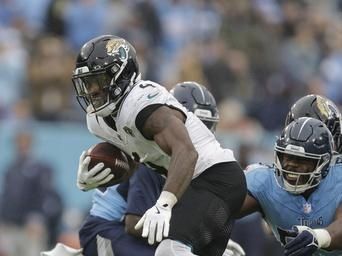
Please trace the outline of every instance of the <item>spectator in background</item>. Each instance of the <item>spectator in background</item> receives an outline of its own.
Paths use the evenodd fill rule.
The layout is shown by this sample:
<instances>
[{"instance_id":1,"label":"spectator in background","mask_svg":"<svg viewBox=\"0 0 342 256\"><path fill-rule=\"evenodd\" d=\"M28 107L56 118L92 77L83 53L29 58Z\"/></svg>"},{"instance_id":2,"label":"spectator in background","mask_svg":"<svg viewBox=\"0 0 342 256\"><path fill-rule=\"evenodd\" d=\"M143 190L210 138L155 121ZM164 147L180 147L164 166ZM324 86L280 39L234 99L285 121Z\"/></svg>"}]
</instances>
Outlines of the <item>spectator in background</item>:
<instances>
[{"instance_id":1,"label":"spectator in background","mask_svg":"<svg viewBox=\"0 0 342 256\"><path fill-rule=\"evenodd\" d=\"M29 84L29 90L33 113L36 118L40 120L51 121L66 120L71 119L70 115L73 113L69 95L73 92L70 87L70 81L67 76L71 72L69 71L73 64L73 60L70 52L62 38L53 36L43 36L37 40L33 49L28 68ZM72 116L72 118L76 118L77 114Z\"/></svg>"},{"instance_id":2,"label":"spectator in background","mask_svg":"<svg viewBox=\"0 0 342 256\"><path fill-rule=\"evenodd\" d=\"M342 105L342 89L341 91L342 83L342 29L339 23L337 26L332 20L325 34L325 40L328 47L328 55L323 59L321 63L320 70L321 76L323 81L322 88L324 95L331 99L339 105Z\"/></svg>"},{"instance_id":3,"label":"spectator in background","mask_svg":"<svg viewBox=\"0 0 342 256\"><path fill-rule=\"evenodd\" d=\"M27 52L23 44L22 37L19 31L13 28L3 27L0 24L0 92L1 90L0 99L0 119L8 118L10 114L10 109L20 97L25 88L26 74L26 68Z\"/></svg>"},{"instance_id":4,"label":"spectator in background","mask_svg":"<svg viewBox=\"0 0 342 256\"><path fill-rule=\"evenodd\" d=\"M76 50L86 41L97 35L103 34L106 17L109 14L105 11L108 6L108 1L106 0L99 1L91 0L78 0L74 1L69 1L69 3L66 7L64 11L64 18L66 31L66 40L72 48L72 49Z\"/></svg>"},{"instance_id":5,"label":"spectator in background","mask_svg":"<svg viewBox=\"0 0 342 256\"><path fill-rule=\"evenodd\" d=\"M20 130L15 134L16 157L8 167L3 182L0 200L0 247L5 251L7 256L16 256L20 255L33 256L37 256L41 250L56 242L57 229L63 208L61 198L53 186L52 170L50 166L32 156L32 136L28 130Z\"/></svg>"},{"instance_id":6,"label":"spectator in background","mask_svg":"<svg viewBox=\"0 0 342 256\"><path fill-rule=\"evenodd\" d=\"M297 23L294 36L288 39L282 44L281 49L281 63L283 72L289 81L289 84L292 84L292 90L296 91L297 94L305 94L306 88L307 83L317 70L319 64L320 56L321 52L319 46L315 40L314 36L315 36L313 28L311 24L305 21L302 21Z\"/></svg>"},{"instance_id":7,"label":"spectator in background","mask_svg":"<svg viewBox=\"0 0 342 256\"><path fill-rule=\"evenodd\" d=\"M66 28L65 24L64 15L65 8L67 7L68 1L66 0L61 0L57 1L51 1L48 6L47 9L46 13L45 20L44 32L52 34L58 36L65 36L65 32Z\"/></svg>"}]
</instances>

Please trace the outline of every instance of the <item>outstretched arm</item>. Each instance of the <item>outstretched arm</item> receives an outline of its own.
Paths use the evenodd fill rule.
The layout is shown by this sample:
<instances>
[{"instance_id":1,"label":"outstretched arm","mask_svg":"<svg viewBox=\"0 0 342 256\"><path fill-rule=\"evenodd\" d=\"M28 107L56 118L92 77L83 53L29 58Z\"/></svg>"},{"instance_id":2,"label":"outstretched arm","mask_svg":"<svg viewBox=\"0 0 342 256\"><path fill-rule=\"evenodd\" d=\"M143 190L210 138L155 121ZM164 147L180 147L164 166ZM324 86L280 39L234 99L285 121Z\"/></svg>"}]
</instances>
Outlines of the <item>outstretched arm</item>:
<instances>
[{"instance_id":1,"label":"outstretched arm","mask_svg":"<svg viewBox=\"0 0 342 256\"><path fill-rule=\"evenodd\" d=\"M130 214L127 214L125 217L125 232L129 234L137 237L141 237L142 233L142 231L141 229L137 230L134 228L135 226L141 218L141 216L134 215Z\"/></svg>"},{"instance_id":2,"label":"outstretched arm","mask_svg":"<svg viewBox=\"0 0 342 256\"><path fill-rule=\"evenodd\" d=\"M243 204L238 215L237 214L237 218L241 218L245 216L253 213L258 211L262 213L261 208L257 200L252 196L248 194L246 196Z\"/></svg>"}]
</instances>

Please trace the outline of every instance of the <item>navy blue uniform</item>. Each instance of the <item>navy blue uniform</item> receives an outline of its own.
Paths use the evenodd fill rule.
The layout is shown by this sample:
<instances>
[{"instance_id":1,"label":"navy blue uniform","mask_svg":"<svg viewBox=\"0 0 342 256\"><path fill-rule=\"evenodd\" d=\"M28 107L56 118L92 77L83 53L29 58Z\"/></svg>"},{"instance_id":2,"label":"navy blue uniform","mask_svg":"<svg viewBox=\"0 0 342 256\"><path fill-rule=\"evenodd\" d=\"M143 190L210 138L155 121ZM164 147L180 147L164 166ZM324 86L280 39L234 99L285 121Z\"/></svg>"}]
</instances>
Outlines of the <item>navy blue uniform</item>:
<instances>
[{"instance_id":1,"label":"navy blue uniform","mask_svg":"<svg viewBox=\"0 0 342 256\"><path fill-rule=\"evenodd\" d=\"M127 182L110 187L103 191L97 189L94 194L93 199L93 205L90 211L90 215L86 219L79 232L81 245L85 256L99 256L99 251L109 253L105 255L126 256L132 256L136 255L143 256L154 256L155 247L148 245L144 239L135 237L130 235L125 232L124 218L125 214L130 214L142 216L146 210L154 205L162 190L165 180L166 179L142 165L130 179L129 183Z\"/></svg>"}]
</instances>

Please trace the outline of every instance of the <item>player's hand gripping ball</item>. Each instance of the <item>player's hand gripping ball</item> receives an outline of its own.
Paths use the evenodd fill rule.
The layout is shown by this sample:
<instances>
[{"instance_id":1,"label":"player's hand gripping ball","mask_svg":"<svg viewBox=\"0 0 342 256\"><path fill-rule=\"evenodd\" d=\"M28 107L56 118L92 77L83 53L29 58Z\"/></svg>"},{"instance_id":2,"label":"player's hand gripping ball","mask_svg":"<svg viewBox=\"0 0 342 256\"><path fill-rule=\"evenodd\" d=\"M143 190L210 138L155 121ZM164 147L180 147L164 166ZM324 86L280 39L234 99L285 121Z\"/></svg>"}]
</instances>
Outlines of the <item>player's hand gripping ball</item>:
<instances>
[{"instance_id":1,"label":"player's hand gripping ball","mask_svg":"<svg viewBox=\"0 0 342 256\"><path fill-rule=\"evenodd\" d=\"M95 145L88 150L83 152L80 157L77 178L77 187L84 192L95 188L111 186L122 182L128 179L132 175L133 171L136 167L133 160L118 148L107 142L103 142Z\"/></svg>"},{"instance_id":2,"label":"player's hand gripping ball","mask_svg":"<svg viewBox=\"0 0 342 256\"><path fill-rule=\"evenodd\" d=\"M114 185L122 182L126 180L131 176L132 172L129 161L129 157L125 153L115 146L106 142L102 142L97 144L88 150L87 155L91 158L90 162L88 166L88 172L93 168L100 163L103 163L104 165L100 171L104 170L108 168L110 169L110 174L114 175L112 179L106 183L99 186L100 187L106 187Z\"/></svg>"}]
</instances>

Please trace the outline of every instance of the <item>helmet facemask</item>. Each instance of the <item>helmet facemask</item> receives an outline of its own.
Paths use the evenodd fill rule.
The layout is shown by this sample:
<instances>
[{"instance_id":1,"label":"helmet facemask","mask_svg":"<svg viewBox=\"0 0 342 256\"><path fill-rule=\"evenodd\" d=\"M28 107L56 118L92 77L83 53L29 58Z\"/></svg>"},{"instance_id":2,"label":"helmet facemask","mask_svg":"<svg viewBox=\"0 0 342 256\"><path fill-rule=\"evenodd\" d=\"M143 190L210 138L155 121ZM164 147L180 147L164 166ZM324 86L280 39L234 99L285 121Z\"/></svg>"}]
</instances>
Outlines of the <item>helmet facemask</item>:
<instances>
[{"instance_id":1,"label":"helmet facemask","mask_svg":"<svg viewBox=\"0 0 342 256\"><path fill-rule=\"evenodd\" d=\"M341 116L339 116L334 119L330 127L329 128L329 124L327 125L330 130L331 130L334 140L336 148L336 151L341 154L342 152L342 134L341 127L342 123L341 120Z\"/></svg>"},{"instance_id":2,"label":"helmet facemask","mask_svg":"<svg viewBox=\"0 0 342 256\"><path fill-rule=\"evenodd\" d=\"M194 110L194 114L204 123L211 132L215 133L217 124L219 120L219 116L218 115L214 116L210 110L198 108Z\"/></svg>"},{"instance_id":3,"label":"helmet facemask","mask_svg":"<svg viewBox=\"0 0 342 256\"><path fill-rule=\"evenodd\" d=\"M330 162L335 148L334 141L331 132L323 122L317 119L308 117L300 117L286 126L277 140L275 146L275 177L277 182L280 187L289 192L295 194L301 194L319 185L320 182L328 175Z\"/></svg>"},{"instance_id":4,"label":"helmet facemask","mask_svg":"<svg viewBox=\"0 0 342 256\"><path fill-rule=\"evenodd\" d=\"M303 148L293 145L289 145L285 148L275 146L275 157L276 179L279 186L285 190L291 193L296 194L301 194L310 189L316 187L320 183L324 176L325 171L330 162L330 154L327 153L322 155L315 154L305 153ZM294 165L286 165L285 158L289 159L293 162L299 163ZM298 166L304 167L304 169L299 170Z\"/></svg>"}]
</instances>

